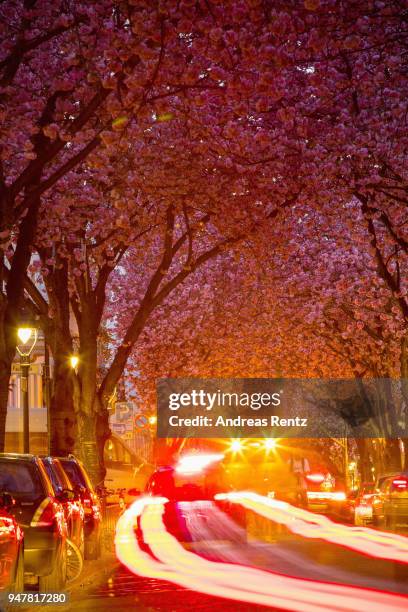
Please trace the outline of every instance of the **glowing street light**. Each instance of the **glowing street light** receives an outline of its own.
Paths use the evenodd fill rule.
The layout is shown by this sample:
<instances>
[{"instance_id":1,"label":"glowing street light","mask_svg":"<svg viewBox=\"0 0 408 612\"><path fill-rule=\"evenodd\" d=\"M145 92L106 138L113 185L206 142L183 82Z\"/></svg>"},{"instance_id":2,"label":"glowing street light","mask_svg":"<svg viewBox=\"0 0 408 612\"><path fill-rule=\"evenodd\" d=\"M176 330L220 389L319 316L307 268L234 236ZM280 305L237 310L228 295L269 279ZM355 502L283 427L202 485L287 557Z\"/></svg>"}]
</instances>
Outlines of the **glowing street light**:
<instances>
[{"instance_id":1,"label":"glowing street light","mask_svg":"<svg viewBox=\"0 0 408 612\"><path fill-rule=\"evenodd\" d=\"M272 438L267 438L269 439L265 439L264 444L265 449L267 450L271 450L276 448L277 444L277 440Z\"/></svg>"},{"instance_id":2,"label":"glowing street light","mask_svg":"<svg viewBox=\"0 0 408 612\"><path fill-rule=\"evenodd\" d=\"M243 446L243 445L240 439L235 439L231 441L230 446L230 450L234 452L238 452L242 450Z\"/></svg>"},{"instance_id":3,"label":"glowing street light","mask_svg":"<svg viewBox=\"0 0 408 612\"><path fill-rule=\"evenodd\" d=\"M19 328L17 333L18 337L23 345L26 345L30 338L33 332L34 331L30 328L26 327L23 327Z\"/></svg>"},{"instance_id":4,"label":"glowing street light","mask_svg":"<svg viewBox=\"0 0 408 612\"><path fill-rule=\"evenodd\" d=\"M157 417L155 416L150 416L148 420L149 420L149 424L151 425L155 425L157 421Z\"/></svg>"},{"instance_id":5,"label":"glowing street light","mask_svg":"<svg viewBox=\"0 0 408 612\"><path fill-rule=\"evenodd\" d=\"M33 350L37 340L37 331L35 328L27 327L20 327L17 331L17 335L20 342L22 346L17 346L17 350L21 357L28 357ZM31 343L29 344L30 339L32 339Z\"/></svg>"},{"instance_id":6,"label":"glowing street light","mask_svg":"<svg viewBox=\"0 0 408 612\"><path fill-rule=\"evenodd\" d=\"M79 362L79 357L76 355L71 355L70 358L70 364L71 368L75 370L78 366Z\"/></svg>"}]
</instances>

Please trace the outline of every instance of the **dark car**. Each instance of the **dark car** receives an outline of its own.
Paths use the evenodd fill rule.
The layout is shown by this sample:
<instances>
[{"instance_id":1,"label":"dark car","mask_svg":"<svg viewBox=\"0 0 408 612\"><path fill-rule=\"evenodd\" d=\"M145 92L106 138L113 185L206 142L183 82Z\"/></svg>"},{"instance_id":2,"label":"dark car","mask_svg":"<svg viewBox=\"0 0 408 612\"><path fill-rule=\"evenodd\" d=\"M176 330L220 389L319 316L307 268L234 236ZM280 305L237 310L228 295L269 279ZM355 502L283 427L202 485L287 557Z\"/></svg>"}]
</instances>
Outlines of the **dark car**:
<instances>
[{"instance_id":1,"label":"dark car","mask_svg":"<svg viewBox=\"0 0 408 612\"><path fill-rule=\"evenodd\" d=\"M375 495L375 487L374 483L363 483L357 488L350 491L343 500L329 502L329 513L336 519L349 523L353 523L356 525L365 525L372 522L372 502Z\"/></svg>"},{"instance_id":2,"label":"dark car","mask_svg":"<svg viewBox=\"0 0 408 612\"><path fill-rule=\"evenodd\" d=\"M15 503L13 497L8 493L0 493L0 591L13 592L20 592L24 590L24 544L23 533L10 510Z\"/></svg>"},{"instance_id":3,"label":"dark car","mask_svg":"<svg viewBox=\"0 0 408 612\"><path fill-rule=\"evenodd\" d=\"M66 581L66 539L67 531L63 509L57 498L41 461L38 457L26 454L0 453L0 490L11 494L16 502L10 507L10 511L24 532L24 572L38 576L39 588L40 592L54 592L62 589Z\"/></svg>"},{"instance_id":4,"label":"dark car","mask_svg":"<svg viewBox=\"0 0 408 612\"><path fill-rule=\"evenodd\" d=\"M148 480L145 491L152 496L164 497L168 500L164 508L163 520L169 532L181 541L187 542L208 537L213 540L222 539L246 540L246 524L245 511L238 505L225 500L216 500L215 496L219 493L225 493L228 489L226 479L226 469L222 462L223 456L219 454L204 453L180 457L175 465L166 465L158 467Z\"/></svg>"},{"instance_id":5,"label":"dark car","mask_svg":"<svg viewBox=\"0 0 408 612\"><path fill-rule=\"evenodd\" d=\"M100 500L93 487L86 471L81 461L74 456L70 455L69 457L60 457L60 462L69 479L73 486L74 490L80 497L84 510L84 534L85 538L84 549L84 555L85 559L96 559L100 557L101 551L101 525L102 517Z\"/></svg>"},{"instance_id":6,"label":"dark car","mask_svg":"<svg viewBox=\"0 0 408 612\"><path fill-rule=\"evenodd\" d=\"M404 529L408 528L408 472L400 472L383 478L373 500L373 519L375 525L392 529L400 528Z\"/></svg>"},{"instance_id":7,"label":"dark car","mask_svg":"<svg viewBox=\"0 0 408 612\"><path fill-rule=\"evenodd\" d=\"M76 545L84 556L84 508L79 493L75 492L74 487L63 468L59 459L52 457L41 457L42 462L58 499L63 507L67 528L68 538Z\"/></svg>"}]
</instances>

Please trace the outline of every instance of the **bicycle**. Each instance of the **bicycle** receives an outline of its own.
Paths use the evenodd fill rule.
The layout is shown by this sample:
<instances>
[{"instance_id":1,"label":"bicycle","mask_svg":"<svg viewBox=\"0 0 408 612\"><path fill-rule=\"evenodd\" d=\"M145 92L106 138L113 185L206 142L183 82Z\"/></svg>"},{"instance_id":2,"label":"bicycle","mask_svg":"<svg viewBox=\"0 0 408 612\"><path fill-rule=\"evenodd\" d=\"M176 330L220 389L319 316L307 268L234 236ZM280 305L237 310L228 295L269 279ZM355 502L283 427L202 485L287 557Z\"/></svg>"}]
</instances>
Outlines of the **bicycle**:
<instances>
[{"instance_id":1,"label":"bicycle","mask_svg":"<svg viewBox=\"0 0 408 612\"><path fill-rule=\"evenodd\" d=\"M83 567L83 557L81 552L79 548L71 540L67 539L67 563L66 580L67 584L72 582L79 577L82 571Z\"/></svg>"}]
</instances>

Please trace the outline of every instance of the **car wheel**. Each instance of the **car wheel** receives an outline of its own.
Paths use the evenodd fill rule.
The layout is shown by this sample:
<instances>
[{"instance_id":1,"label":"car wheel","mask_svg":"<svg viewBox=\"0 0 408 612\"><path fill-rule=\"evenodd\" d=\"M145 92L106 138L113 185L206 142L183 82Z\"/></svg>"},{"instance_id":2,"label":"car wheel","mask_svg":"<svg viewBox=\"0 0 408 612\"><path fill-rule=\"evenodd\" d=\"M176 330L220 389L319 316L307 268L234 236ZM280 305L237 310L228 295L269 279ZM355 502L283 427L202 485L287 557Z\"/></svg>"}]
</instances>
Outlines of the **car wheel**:
<instances>
[{"instance_id":1,"label":"car wheel","mask_svg":"<svg viewBox=\"0 0 408 612\"><path fill-rule=\"evenodd\" d=\"M64 542L59 559L58 559L54 565L51 573L45 576L39 576L39 592L56 592L64 588L66 582L67 566L66 546Z\"/></svg>"},{"instance_id":2,"label":"car wheel","mask_svg":"<svg viewBox=\"0 0 408 612\"><path fill-rule=\"evenodd\" d=\"M10 588L10 592L15 593L24 592L24 560L22 547L19 552L16 567L15 579Z\"/></svg>"},{"instance_id":3,"label":"car wheel","mask_svg":"<svg viewBox=\"0 0 408 612\"><path fill-rule=\"evenodd\" d=\"M100 534L98 533L89 538L85 543L84 556L85 560L95 560L99 558L101 554L101 545Z\"/></svg>"}]
</instances>

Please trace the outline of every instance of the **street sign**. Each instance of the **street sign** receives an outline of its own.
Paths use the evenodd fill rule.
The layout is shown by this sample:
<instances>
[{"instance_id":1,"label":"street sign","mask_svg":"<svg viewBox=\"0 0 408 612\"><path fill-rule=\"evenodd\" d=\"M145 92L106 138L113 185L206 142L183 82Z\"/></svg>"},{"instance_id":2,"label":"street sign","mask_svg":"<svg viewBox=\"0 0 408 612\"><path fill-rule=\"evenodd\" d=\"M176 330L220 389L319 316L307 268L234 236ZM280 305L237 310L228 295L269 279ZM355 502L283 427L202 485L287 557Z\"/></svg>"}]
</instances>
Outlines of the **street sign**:
<instances>
[{"instance_id":1,"label":"street sign","mask_svg":"<svg viewBox=\"0 0 408 612\"><path fill-rule=\"evenodd\" d=\"M125 422L132 419L133 411L133 406L132 402L117 402L115 409L114 418L116 422Z\"/></svg>"},{"instance_id":2,"label":"street sign","mask_svg":"<svg viewBox=\"0 0 408 612\"><path fill-rule=\"evenodd\" d=\"M124 435L126 432L126 425L121 423L112 423L112 427L113 431L119 435Z\"/></svg>"},{"instance_id":3,"label":"street sign","mask_svg":"<svg viewBox=\"0 0 408 612\"><path fill-rule=\"evenodd\" d=\"M135 427L138 429L144 429L149 426L149 422L147 417L143 413L139 413L135 415L134 420Z\"/></svg>"}]
</instances>

